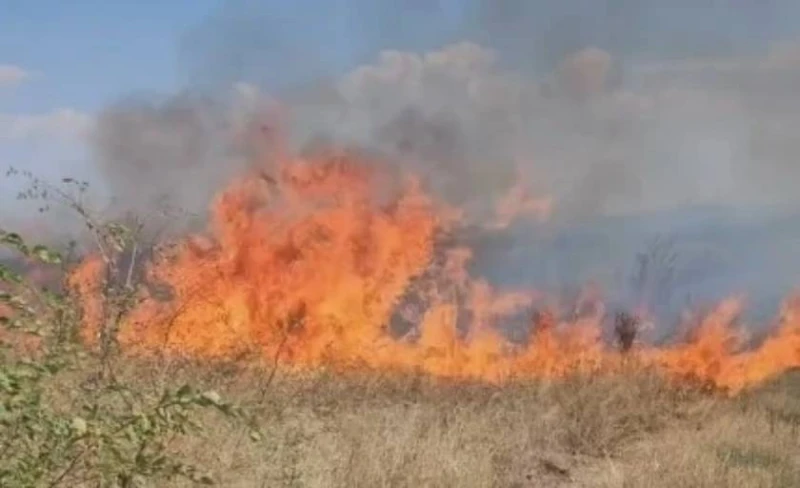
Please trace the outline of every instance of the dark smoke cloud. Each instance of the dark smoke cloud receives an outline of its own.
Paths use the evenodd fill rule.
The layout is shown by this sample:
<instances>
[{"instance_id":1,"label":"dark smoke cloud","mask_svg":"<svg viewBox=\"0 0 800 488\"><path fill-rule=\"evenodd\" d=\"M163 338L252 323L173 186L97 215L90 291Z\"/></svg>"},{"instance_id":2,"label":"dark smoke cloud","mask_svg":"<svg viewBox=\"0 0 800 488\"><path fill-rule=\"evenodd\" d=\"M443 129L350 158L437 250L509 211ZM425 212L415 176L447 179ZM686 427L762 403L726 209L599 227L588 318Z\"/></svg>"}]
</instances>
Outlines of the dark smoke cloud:
<instances>
[{"instance_id":1,"label":"dark smoke cloud","mask_svg":"<svg viewBox=\"0 0 800 488\"><path fill-rule=\"evenodd\" d=\"M746 126L775 103L774 87L755 87L762 76L757 65L743 61L742 73L715 73L715 63L737 58L734 30L751 41L776 26L766 21L790 8L786 2L727 10L716 3L633 1L625 0L552 2L512 0L452 2L388 1L303 2L279 5L241 0L227 2L184 38L180 52L189 90L220 95L241 81L289 104L294 124L290 131L297 140L337 140L375 147L390 156L436 175L433 182L460 204L468 196L492 200L524 165L540 190L555 194L560 221L610 212L730 199L752 193L736 185L761 179L775 187L783 186L785 165L779 161L787 152L761 122L753 131ZM155 108L150 104L124 104L103 115L96 147L99 165L115 192L128 201L139 192L144 202L166 191L194 209L229 166L224 116L201 97L183 96ZM166 183L133 193L128 183L158 165ZM670 71L677 58L710 53L715 57L676 77ZM175 172L192 171L197 198L172 184ZM772 160L756 168L740 161L748 151ZM664 66L643 75L642 58ZM734 183L708 180L734 170ZM699 177L688 186L682 176L689 167ZM765 78L788 78L782 86L791 87L791 77L770 73Z\"/></svg>"},{"instance_id":2,"label":"dark smoke cloud","mask_svg":"<svg viewBox=\"0 0 800 488\"><path fill-rule=\"evenodd\" d=\"M592 46L565 58L550 75L534 80L499 66L494 52L472 43L459 43L421 55L395 51L384 52L376 62L356 68L336 82L330 105L307 107L302 100L297 101L298 124L306 131L326 132L337 138L375 146L433 172L442 169L463 193L478 198L495 196L515 175L515 168L522 165L542 191L552 193L563 218L656 210L686 204L780 204L796 206L800 199L785 183L794 178L794 140L785 129L794 113L795 81L800 69L787 46L757 56L631 65L620 85L612 83L613 54Z\"/></svg>"},{"instance_id":3,"label":"dark smoke cloud","mask_svg":"<svg viewBox=\"0 0 800 488\"><path fill-rule=\"evenodd\" d=\"M282 101L291 115L290 133L297 148L321 140L351 143L379 151L403 167L423 172L438 195L465 206L480 221L509 185L522 180L537 193L554 197L555 214L546 231L521 225L512 228L508 242L483 248L479 267L504 281L531 281L557 287L592 278L606 282L625 299L631 257L658 232L673 233L685 267L685 292L704 297L756 284L771 298L800 272L781 224L762 215L743 223L730 216L757 205L777 205L788 211L798 211L800 196L792 184L800 175L795 159L800 149L791 129L800 123L800 47L773 41L790 33L789 19L800 13L797 2L578 0L571 1L477 0L467 2L371 1L318 2L309 0L284 4L230 1L184 38L180 54L189 93L159 101L129 101L110 108L99 116L94 146L98 170L121 205L145 211L165 197L175 205L201 213L212 191L246 163L253 150L235 136L273 97ZM696 250L737 257L704 268L695 257ZM756 270L768 255L786 260L783 266L770 264L762 276ZM752 238L754 232L766 232L782 244ZM708 208L728 208L722 215ZM717 240L716 233L736 238Z\"/></svg>"},{"instance_id":4,"label":"dark smoke cloud","mask_svg":"<svg viewBox=\"0 0 800 488\"><path fill-rule=\"evenodd\" d=\"M190 91L166 98L130 99L118 103L100 112L92 138L93 158L98 174L112 198L111 207L119 212L132 211L152 221L164 221L158 217L193 217L202 222L212 196L234 175L253 163L255 147L247 140L248 130L268 107L265 100L255 98L251 87L237 84L225 93L205 95ZM173 222L186 222L185 218Z\"/></svg>"},{"instance_id":5,"label":"dark smoke cloud","mask_svg":"<svg viewBox=\"0 0 800 488\"><path fill-rule=\"evenodd\" d=\"M195 209L210 196L221 175L225 173L227 155L223 143L222 109L211 99L189 96L179 96L163 102L153 101L126 101L106 109L99 115L93 145L99 174L109 185L109 190L121 206L141 212L153 202L175 199Z\"/></svg>"}]
</instances>

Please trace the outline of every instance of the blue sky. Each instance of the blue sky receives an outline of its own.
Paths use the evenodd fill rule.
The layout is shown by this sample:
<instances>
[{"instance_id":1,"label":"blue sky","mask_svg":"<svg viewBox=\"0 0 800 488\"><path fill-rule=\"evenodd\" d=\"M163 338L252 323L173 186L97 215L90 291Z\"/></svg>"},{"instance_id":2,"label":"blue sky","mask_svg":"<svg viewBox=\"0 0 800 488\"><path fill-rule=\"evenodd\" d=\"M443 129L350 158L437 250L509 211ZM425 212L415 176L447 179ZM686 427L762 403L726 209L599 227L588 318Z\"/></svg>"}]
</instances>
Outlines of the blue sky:
<instances>
[{"instance_id":1,"label":"blue sky","mask_svg":"<svg viewBox=\"0 0 800 488\"><path fill-rule=\"evenodd\" d=\"M198 72L205 78L203 62L212 60L209 72L218 68L223 56L231 66L238 60L247 64L243 74L272 70L271 82L280 77L273 72L298 73L298 67L279 52L294 50L315 58L318 71L338 71L374 56L376 49L392 47L418 49L429 48L462 35L505 46L516 44L514 51L520 51L518 37L525 36L557 51L556 44L563 43L566 50L579 43L603 44L633 53L684 54L692 50L714 50L761 45L766 39L792 36L800 10L800 2L793 0L730 0L713 2L636 0L624 15L609 13L604 1L593 0L513 2L523 5L520 11L499 9L495 15L503 21L502 27L484 29L466 28L475 14L474 0L444 0L441 12L432 15L424 9L413 15L399 4L425 4L420 0L382 2L366 0L282 0L224 2L220 0L119 1L87 0L0 0L0 64L17 65L36 75L12 94L0 93L0 110L34 112L65 106L92 112L128 92L169 91L192 82L186 78ZM408 20L401 23L396 20L404 10ZM730 8L707 7L716 3ZM509 3L498 0L492 5Z\"/></svg>"},{"instance_id":2,"label":"blue sky","mask_svg":"<svg viewBox=\"0 0 800 488\"><path fill-rule=\"evenodd\" d=\"M100 0L0 0L0 65L19 67L30 75L14 86L0 85L0 117L46 115L61 109L89 115L124 96L140 93L169 93L183 88L245 79L281 86L347 69L374 58L379 48L425 50L465 37L501 49L507 61L524 69L547 70L563 53L590 43L630 58L685 56L694 52L711 55L764 47L771 40L791 37L799 27L800 3L796 0L663 0L529 0L486 0L482 11L479 0L441 0L439 10L431 10L425 0L278 0L225 2L221 0L116 1ZM46 167L62 165L53 158L81 159L80 149L66 151L37 148L0 136L0 166L11 160L47 160Z\"/></svg>"},{"instance_id":3,"label":"blue sky","mask_svg":"<svg viewBox=\"0 0 800 488\"><path fill-rule=\"evenodd\" d=\"M176 52L181 34L208 15L215 2L208 0L187 0L120 2L93 0L66 2L58 0L0 0L0 63L18 65L33 74L32 80L14 91L13 97L5 96L1 107L7 111L44 111L60 106L70 106L80 110L94 111L126 91L171 89L178 84Z\"/></svg>"},{"instance_id":4,"label":"blue sky","mask_svg":"<svg viewBox=\"0 0 800 488\"><path fill-rule=\"evenodd\" d=\"M80 0L73 2L54 0L25 1L0 0L0 65L20 67L27 75L17 83L0 83L0 132L8 130L11 123L25 117L38 121L28 138L0 133L0 168L11 166L30 169L38 175L52 178L77 172L81 176L90 171L86 144L57 134L71 119L66 115L63 122L56 121L59 111L89 116L126 94L141 92L169 92L178 88L181 82L176 61L181 35L210 14L216 2L205 0L185 0L125 2L110 2L98 0ZM11 182L0 180L0 200L6 200Z\"/></svg>"}]
</instances>

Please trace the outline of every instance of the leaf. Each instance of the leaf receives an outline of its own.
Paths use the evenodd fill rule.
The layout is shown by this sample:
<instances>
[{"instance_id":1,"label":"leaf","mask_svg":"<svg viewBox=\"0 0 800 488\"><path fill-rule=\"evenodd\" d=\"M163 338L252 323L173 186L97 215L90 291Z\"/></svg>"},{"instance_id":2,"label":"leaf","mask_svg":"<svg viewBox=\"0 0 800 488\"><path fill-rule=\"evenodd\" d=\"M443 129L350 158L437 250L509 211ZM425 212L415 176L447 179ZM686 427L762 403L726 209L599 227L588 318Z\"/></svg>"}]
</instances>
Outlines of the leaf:
<instances>
[{"instance_id":1,"label":"leaf","mask_svg":"<svg viewBox=\"0 0 800 488\"><path fill-rule=\"evenodd\" d=\"M20 235L16 233L11 233L3 231L0 231L0 244L5 244L14 248L21 250L25 249L24 241Z\"/></svg>"},{"instance_id":2,"label":"leaf","mask_svg":"<svg viewBox=\"0 0 800 488\"><path fill-rule=\"evenodd\" d=\"M60 264L62 261L61 255L57 252L53 251L42 245L37 245L31 250L31 254L37 258L41 261L45 263L52 264Z\"/></svg>"},{"instance_id":3,"label":"leaf","mask_svg":"<svg viewBox=\"0 0 800 488\"><path fill-rule=\"evenodd\" d=\"M209 486L216 485L215 481L211 477L207 475L203 475L196 479L195 481L203 485Z\"/></svg>"},{"instance_id":4,"label":"leaf","mask_svg":"<svg viewBox=\"0 0 800 488\"><path fill-rule=\"evenodd\" d=\"M201 398L209 402L214 405L220 405L222 401L221 397L217 392L213 391L208 391L201 394Z\"/></svg>"},{"instance_id":5,"label":"leaf","mask_svg":"<svg viewBox=\"0 0 800 488\"><path fill-rule=\"evenodd\" d=\"M0 265L0 281L4 281L8 283L16 283L18 284L23 282L23 277L6 266L1 264Z\"/></svg>"},{"instance_id":6,"label":"leaf","mask_svg":"<svg viewBox=\"0 0 800 488\"><path fill-rule=\"evenodd\" d=\"M137 421L137 426L140 432L149 432L152 428L152 424L151 419L147 416L139 413Z\"/></svg>"},{"instance_id":7,"label":"leaf","mask_svg":"<svg viewBox=\"0 0 800 488\"><path fill-rule=\"evenodd\" d=\"M81 436L85 434L88 428L86 420L81 417L74 417L71 422L70 426L75 433L79 436Z\"/></svg>"},{"instance_id":8,"label":"leaf","mask_svg":"<svg viewBox=\"0 0 800 488\"><path fill-rule=\"evenodd\" d=\"M184 398L192 394L193 390L191 386L187 384L184 384L184 385L180 387L176 393L176 396L180 398Z\"/></svg>"}]
</instances>

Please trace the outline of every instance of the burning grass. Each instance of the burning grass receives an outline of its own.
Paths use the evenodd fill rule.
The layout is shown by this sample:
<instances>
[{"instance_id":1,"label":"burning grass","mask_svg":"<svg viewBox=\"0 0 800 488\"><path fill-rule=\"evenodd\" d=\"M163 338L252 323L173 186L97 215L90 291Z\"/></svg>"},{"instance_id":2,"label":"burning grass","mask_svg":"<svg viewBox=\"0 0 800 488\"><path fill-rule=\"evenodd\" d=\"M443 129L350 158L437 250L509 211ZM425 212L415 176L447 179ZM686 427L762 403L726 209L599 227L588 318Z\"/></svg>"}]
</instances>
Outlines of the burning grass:
<instances>
[{"instance_id":1,"label":"burning grass","mask_svg":"<svg viewBox=\"0 0 800 488\"><path fill-rule=\"evenodd\" d=\"M618 370L633 357L641 366L655 368L676 381L696 381L734 394L800 365L800 301L790 299L780 312L775 333L754 350L746 350L739 322L744 301L734 296L697 319L690 338L657 348L635 343L640 320L634 315L618 314L616 324L617 346L603 341L606 311L601 295L589 292L579 298L571 314L551 313L551 324L541 327L527 320L528 337L522 342L512 343L500 331L504 324L530 312L532 307L545 306L548 298L533 290L499 290L468 271L473 252L455 237L465 228L465 212L435 199L413 175L391 180L381 164L356 154L331 151L308 159L291 158L281 161L268 181L261 169L226 186L211 206L211 221L206 233L179 240L150 265L147 280L170 289L168 300L158 298L147 285L136 290L135 303L115 325L114 336L124 351L141 355L166 353L216 359L256 355L302 371L327 366L341 369L402 373L420 371L435 377L500 384L521 379L559 378L581 373ZM105 331L104 290L110 259L90 256L71 275L71 283L80 294L86 315L83 334L89 345L101 340ZM544 208L529 203L512 207L521 211ZM500 206L505 222L512 206ZM473 231L496 232L495 225ZM514 201L525 201L516 190Z\"/></svg>"},{"instance_id":2,"label":"burning grass","mask_svg":"<svg viewBox=\"0 0 800 488\"><path fill-rule=\"evenodd\" d=\"M63 430L64 415L108 410L113 419L139 418L137 402L81 404L75 392L97 382L113 393L122 385L161 419L162 404L212 406L229 413L216 392L254 413L246 427L199 413L202 432L189 435L186 411L159 431L146 421L146 447L130 446L136 461L113 453L116 480L128 487L136 475L166 486L186 469L182 464L164 473L170 455L192 459L224 486L717 486L721 482L743 486L789 486L798 480L796 413L800 400L786 388L762 391L769 382L800 365L800 300L788 300L780 312L774 334L754 349L746 349L739 321L743 301L732 297L698 318L685 339L658 348L638 341L646 311L617 314L611 329L617 343L604 341L607 311L600 295L589 290L562 312L550 298L531 290L502 291L469 272L470 249L457 237L466 230L501 233L511 214L544 210L548 206L517 188L497 205L498 216L485 226L467 225L467 216L432 197L417 178L387 179L381 165L353 154L332 152L306 159L287 159L267 173L262 167L225 187L213 203L208 230L153 250L144 272L136 233L120 225L95 222L87 211L75 206L94 234L98 249L65 269L67 286L55 294L3 267L9 324L42 337L33 350L80 343L82 359L49 379L45 403L34 406L53 422L53 436L66 435L67 451L87 440L84 419ZM30 260L61 262L44 248L27 246L14 233L0 235ZM77 463L69 455L42 479L91 483L66 477ZM503 324L522 318L525 338L513 341L501 332ZM124 430L113 428L99 436L100 446L82 448L74 457L84 459ZM138 450L159 454L140 468ZM202 386L203 395L179 386L187 382ZM756 426L767 426L776 449ZM36 354L16 346L16 357Z\"/></svg>"}]
</instances>

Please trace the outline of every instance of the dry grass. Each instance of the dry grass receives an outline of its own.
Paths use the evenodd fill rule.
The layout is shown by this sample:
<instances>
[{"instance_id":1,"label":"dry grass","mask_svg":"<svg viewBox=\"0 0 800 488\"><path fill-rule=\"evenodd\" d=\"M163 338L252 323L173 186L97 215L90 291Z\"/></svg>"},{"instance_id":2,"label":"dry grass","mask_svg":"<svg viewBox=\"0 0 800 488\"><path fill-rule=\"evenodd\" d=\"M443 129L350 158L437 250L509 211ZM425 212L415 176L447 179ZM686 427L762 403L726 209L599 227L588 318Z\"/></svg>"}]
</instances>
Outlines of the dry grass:
<instances>
[{"instance_id":1,"label":"dry grass","mask_svg":"<svg viewBox=\"0 0 800 488\"><path fill-rule=\"evenodd\" d=\"M633 486L685 486L708 487L726 486L759 487L800 487L800 391L796 391L799 377L793 376L745 398L718 403L713 406L713 414L700 424L678 426L624 447L618 459L611 459L597 468L595 482L586 486L620 487Z\"/></svg>"},{"instance_id":2,"label":"dry grass","mask_svg":"<svg viewBox=\"0 0 800 488\"><path fill-rule=\"evenodd\" d=\"M654 376L640 372L616 377L578 378L554 384L535 383L498 388L476 385L448 385L414 377L380 377L373 375L346 378L322 372L303 376L278 375L267 385L264 373L186 366L156 366L130 363L122 374L137 378L143 390L189 379L215 389L255 411L264 434L262 441L251 442L245 430L208 416L203 437L177 440L173 447L212 472L221 486L232 487L419 487L473 487L584 486L609 487L800 486L800 378L793 377L742 398L730 399L670 387Z\"/></svg>"}]
</instances>

